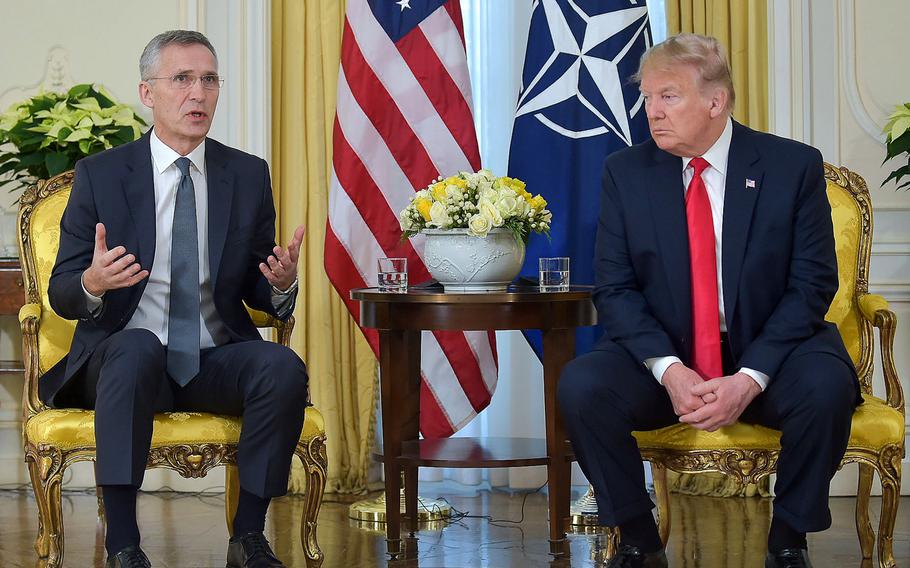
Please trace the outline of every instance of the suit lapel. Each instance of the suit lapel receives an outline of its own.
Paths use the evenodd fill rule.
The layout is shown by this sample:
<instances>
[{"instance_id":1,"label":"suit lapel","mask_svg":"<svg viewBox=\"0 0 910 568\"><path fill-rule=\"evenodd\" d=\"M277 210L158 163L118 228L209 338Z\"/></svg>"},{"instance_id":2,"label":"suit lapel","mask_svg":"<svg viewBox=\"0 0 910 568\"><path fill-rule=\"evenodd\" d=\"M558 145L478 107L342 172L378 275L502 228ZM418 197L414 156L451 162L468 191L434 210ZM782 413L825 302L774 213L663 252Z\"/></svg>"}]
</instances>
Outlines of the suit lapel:
<instances>
[{"instance_id":1,"label":"suit lapel","mask_svg":"<svg viewBox=\"0 0 910 568\"><path fill-rule=\"evenodd\" d=\"M156 233L156 210L153 173L150 146L150 130L134 148L134 153L131 160L126 163L127 173L122 180L122 189L128 206L127 210L132 219L136 232L135 252L143 269L151 270L155 255ZM143 289L148 279L144 279L138 288Z\"/></svg>"},{"instance_id":2,"label":"suit lapel","mask_svg":"<svg viewBox=\"0 0 910 568\"><path fill-rule=\"evenodd\" d=\"M734 128L730 147L726 177L722 234L722 263L725 318L729 329L734 316L737 302L740 276L755 204L761 187L763 172L758 153L749 136L751 131L734 121Z\"/></svg>"},{"instance_id":3,"label":"suit lapel","mask_svg":"<svg viewBox=\"0 0 910 568\"><path fill-rule=\"evenodd\" d=\"M208 139L206 151L206 170L208 198L208 225L209 265L212 289L215 290L229 224L234 187L234 176L227 168L226 161L220 146Z\"/></svg>"},{"instance_id":4,"label":"suit lapel","mask_svg":"<svg viewBox=\"0 0 910 568\"><path fill-rule=\"evenodd\" d=\"M682 162L680 158L655 148L655 160L646 191L649 197L656 235L667 280L666 285L677 312L681 331L687 334L691 327L691 287L689 273L689 256L684 195L684 189L682 183Z\"/></svg>"}]
</instances>

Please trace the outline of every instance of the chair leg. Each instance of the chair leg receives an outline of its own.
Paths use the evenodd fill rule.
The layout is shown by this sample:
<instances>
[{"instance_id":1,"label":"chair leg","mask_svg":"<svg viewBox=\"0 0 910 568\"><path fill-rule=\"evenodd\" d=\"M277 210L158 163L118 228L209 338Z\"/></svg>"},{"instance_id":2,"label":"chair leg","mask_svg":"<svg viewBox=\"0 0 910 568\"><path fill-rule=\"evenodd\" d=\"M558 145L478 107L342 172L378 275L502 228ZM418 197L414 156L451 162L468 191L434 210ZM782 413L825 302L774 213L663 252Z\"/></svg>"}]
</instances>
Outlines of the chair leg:
<instances>
[{"instance_id":1,"label":"chair leg","mask_svg":"<svg viewBox=\"0 0 910 568\"><path fill-rule=\"evenodd\" d=\"M233 537L233 522L237 511L239 496L239 477L236 465L225 465L225 515L229 536Z\"/></svg>"},{"instance_id":2,"label":"chair leg","mask_svg":"<svg viewBox=\"0 0 910 568\"><path fill-rule=\"evenodd\" d=\"M659 535L665 548L669 539L671 523L671 517L667 479L667 469L662 465L651 462L652 474L657 502L658 513L657 520Z\"/></svg>"},{"instance_id":3,"label":"chair leg","mask_svg":"<svg viewBox=\"0 0 910 568\"><path fill-rule=\"evenodd\" d=\"M901 456L903 452L898 453L894 452L883 452L884 457L880 461L879 471L882 484L882 510L879 523L878 546L879 568L895 568L896 564L893 555L893 534L899 501L901 478Z\"/></svg>"},{"instance_id":4,"label":"chair leg","mask_svg":"<svg viewBox=\"0 0 910 568\"><path fill-rule=\"evenodd\" d=\"M875 535L872 528L869 516L869 504L874 471L873 467L867 464L858 463L859 474L855 513L855 518L856 528L861 548L863 559L871 559L873 551L875 539Z\"/></svg>"},{"instance_id":5,"label":"chair leg","mask_svg":"<svg viewBox=\"0 0 910 568\"><path fill-rule=\"evenodd\" d=\"M48 456L27 456L27 464L38 507L38 535L35 542L35 549L39 557L47 559L43 566L47 568L58 568L62 566L64 554L64 529L62 519L62 511L61 490L63 469L58 466L63 461L58 454L59 462ZM40 466L36 460L41 460Z\"/></svg>"},{"instance_id":6,"label":"chair leg","mask_svg":"<svg viewBox=\"0 0 910 568\"><path fill-rule=\"evenodd\" d=\"M323 435L304 442L298 443L295 453L301 460L304 469L305 479L304 509L301 524L301 538L306 558L306 566L315 568L321 566L324 559L324 554L319 547L317 540L317 519L322 502L327 478L327 459L325 445L325 436Z\"/></svg>"}]
</instances>

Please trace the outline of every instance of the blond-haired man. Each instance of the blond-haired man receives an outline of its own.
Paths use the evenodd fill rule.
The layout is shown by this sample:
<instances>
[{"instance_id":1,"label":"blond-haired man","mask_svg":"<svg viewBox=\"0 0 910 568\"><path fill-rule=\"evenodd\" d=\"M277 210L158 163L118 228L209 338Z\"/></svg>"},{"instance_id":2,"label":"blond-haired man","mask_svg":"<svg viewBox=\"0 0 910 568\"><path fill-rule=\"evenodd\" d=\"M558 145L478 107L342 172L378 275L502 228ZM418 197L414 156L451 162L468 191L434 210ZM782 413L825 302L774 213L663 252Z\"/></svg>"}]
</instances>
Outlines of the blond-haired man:
<instances>
[{"instance_id":1,"label":"blond-haired man","mask_svg":"<svg viewBox=\"0 0 910 568\"><path fill-rule=\"evenodd\" d=\"M608 566L661 567L667 563L651 512L653 504L646 493L640 456L631 432L660 428L681 421L708 432L739 420L780 429L783 433L766 566L810 567L805 534L829 527L828 487L848 442L851 413L861 400L855 370L835 327L823 319L837 288L837 269L830 209L826 196L821 154L809 146L749 129L731 120L735 96L726 55L715 38L681 33L654 47L643 56L638 76L653 139L607 157L604 168L601 213L595 251L595 304L606 335L594 350L567 365L559 386L560 403L580 465L595 488L601 524L621 527L622 547Z\"/></svg>"}]
</instances>

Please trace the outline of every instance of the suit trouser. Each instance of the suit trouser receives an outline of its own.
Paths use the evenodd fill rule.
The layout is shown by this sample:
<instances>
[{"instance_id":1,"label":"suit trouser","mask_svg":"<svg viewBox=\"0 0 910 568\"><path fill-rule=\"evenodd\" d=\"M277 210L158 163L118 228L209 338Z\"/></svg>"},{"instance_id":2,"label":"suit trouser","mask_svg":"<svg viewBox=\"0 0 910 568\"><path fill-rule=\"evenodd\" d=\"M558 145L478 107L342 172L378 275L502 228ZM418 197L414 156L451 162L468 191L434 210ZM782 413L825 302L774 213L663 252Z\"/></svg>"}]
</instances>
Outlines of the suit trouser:
<instances>
[{"instance_id":1,"label":"suit trouser","mask_svg":"<svg viewBox=\"0 0 910 568\"><path fill-rule=\"evenodd\" d=\"M615 344L610 343L572 361L565 367L558 388L559 403L579 464L594 488L601 525L616 526L648 512L654 505L646 491L641 457L632 432L652 430L679 423L668 394L641 362L636 362L627 351ZM766 390L755 398L739 420L782 430L781 447L775 487L774 514L797 531L812 532L827 529L831 523L828 496L830 482L846 450L857 393L853 370L843 361L834 355L814 353L792 357L785 362Z\"/></svg>"},{"instance_id":2,"label":"suit trouser","mask_svg":"<svg viewBox=\"0 0 910 568\"><path fill-rule=\"evenodd\" d=\"M150 448L154 413L168 411L199 411L243 417L237 459L241 488L263 498L286 494L291 459L302 429L307 398L307 377L305 365L292 350L269 341L252 341L233 343L201 350L199 374L183 388L166 374L166 350L154 334L145 329L128 329L115 333L98 345L82 372L66 386L66 400L95 411L96 463L96 482L100 485L141 485Z\"/></svg>"}]
</instances>

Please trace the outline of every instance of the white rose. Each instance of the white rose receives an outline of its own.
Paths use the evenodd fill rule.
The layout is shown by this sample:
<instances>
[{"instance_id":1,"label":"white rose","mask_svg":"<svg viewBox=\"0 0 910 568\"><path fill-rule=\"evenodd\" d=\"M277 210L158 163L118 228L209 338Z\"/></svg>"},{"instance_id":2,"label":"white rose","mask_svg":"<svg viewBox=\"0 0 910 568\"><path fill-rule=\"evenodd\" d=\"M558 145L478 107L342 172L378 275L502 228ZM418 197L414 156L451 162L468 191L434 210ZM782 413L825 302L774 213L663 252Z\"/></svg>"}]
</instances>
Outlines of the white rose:
<instances>
[{"instance_id":1,"label":"white rose","mask_svg":"<svg viewBox=\"0 0 910 568\"><path fill-rule=\"evenodd\" d=\"M516 214L518 205L515 197L506 194L506 195L501 194L499 199L496 203L497 210L503 218L508 218Z\"/></svg>"},{"instance_id":2,"label":"white rose","mask_svg":"<svg viewBox=\"0 0 910 568\"><path fill-rule=\"evenodd\" d=\"M445 228L451 221L450 217L444 204L440 202L434 202L430 209L430 223L439 228Z\"/></svg>"},{"instance_id":3,"label":"white rose","mask_svg":"<svg viewBox=\"0 0 910 568\"><path fill-rule=\"evenodd\" d=\"M523 217L527 215L531 208L527 201L523 198L516 198L516 210L515 212L516 216Z\"/></svg>"},{"instance_id":4,"label":"white rose","mask_svg":"<svg viewBox=\"0 0 910 568\"><path fill-rule=\"evenodd\" d=\"M402 231L408 231L416 229L415 225L411 217L409 207L401 211L399 219L400 223L400 227Z\"/></svg>"},{"instance_id":5,"label":"white rose","mask_svg":"<svg viewBox=\"0 0 910 568\"><path fill-rule=\"evenodd\" d=\"M493 227L500 227L503 223L503 219L495 205L490 201L486 199L481 199L478 206L479 214L489 219Z\"/></svg>"},{"instance_id":6,"label":"white rose","mask_svg":"<svg viewBox=\"0 0 910 568\"><path fill-rule=\"evenodd\" d=\"M480 214L475 214L469 219L468 224L469 233L475 236L486 237L487 234L492 227L490 219Z\"/></svg>"}]
</instances>

